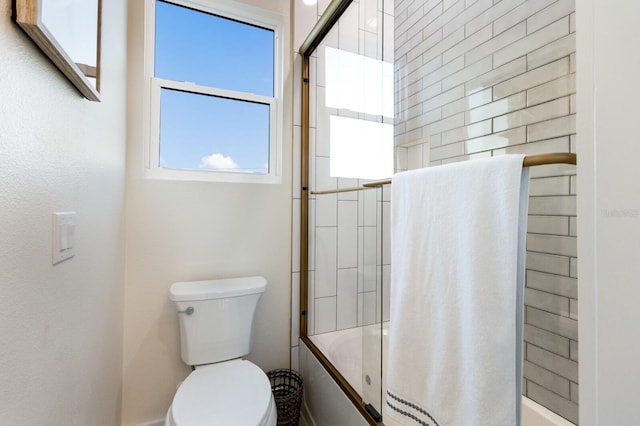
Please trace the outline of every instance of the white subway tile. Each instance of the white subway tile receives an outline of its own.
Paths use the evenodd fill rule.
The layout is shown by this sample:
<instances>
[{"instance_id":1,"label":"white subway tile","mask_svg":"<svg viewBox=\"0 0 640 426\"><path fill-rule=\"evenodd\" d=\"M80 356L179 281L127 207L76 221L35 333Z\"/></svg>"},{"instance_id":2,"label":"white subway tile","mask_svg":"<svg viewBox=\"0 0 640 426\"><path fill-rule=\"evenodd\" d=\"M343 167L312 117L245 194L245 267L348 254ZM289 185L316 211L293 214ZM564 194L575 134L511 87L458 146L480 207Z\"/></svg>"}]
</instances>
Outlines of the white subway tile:
<instances>
[{"instance_id":1,"label":"white subway tile","mask_svg":"<svg viewBox=\"0 0 640 426\"><path fill-rule=\"evenodd\" d=\"M570 258L570 276L576 278L577 278L577 258Z\"/></svg>"},{"instance_id":2,"label":"white subway tile","mask_svg":"<svg viewBox=\"0 0 640 426\"><path fill-rule=\"evenodd\" d=\"M532 345L528 345L527 352L527 359L531 362L540 366L546 369L576 382L578 381L578 364L575 362ZM565 322L566 326L565 329L568 334L575 334L577 339L577 321ZM538 315L542 312L530 308L527 311L528 313L532 312L536 317L541 319L548 325L555 321L549 318L549 322L546 315ZM562 323L563 321L557 321Z\"/></svg>"},{"instance_id":3,"label":"white subway tile","mask_svg":"<svg viewBox=\"0 0 640 426\"><path fill-rule=\"evenodd\" d=\"M575 12L570 15L570 32L573 33L576 31L576 23Z\"/></svg>"},{"instance_id":4,"label":"white subway tile","mask_svg":"<svg viewBox=\"0 0 640 426\"><path fill-rule=\"evenodd\" d=\"M420 145L415 145L408 148L408 164L407 166L408 170L412 170L424 167L422 162L423 158L423 144L418 144Z\"/></svg>"},{"instance_id":5,"label":"white subway tile","mask_svg":"<svg viewBox=\"0 0 640 426\"><path fill-rule=\"evenodd\" d=\"M291 338L292 346L297 345L299 334L300 336L300 273L293 273L292 276L291 299Z\"/></svg>"},{"instance_id":6,"label":"white subway tile","mask_svg":"<svg viewBox=\"0 0 640 426\"><path fill-rule=\"evenodd\" d=\"M531 197L529 204L529 213L536 215L554 215L567 216L576 215L576 196L546 196L544 197Z\"/></svg>"},{"instance_id":7,"label":"white subway tile","mask_svg":"<svg viewBox=\"0 0 640 426\"><path fill-rule=\"evenodd\" d=\"M518 145L526 142L526 127L520 127L505 132L497 133L482 137L468 140L466 142L466 152L469 154L483 151L487 151L512 145Z\"/></svg>"},{"instance_id":8,"label":"white subway tile","mask_svg":"<svg viewBox=\"0 0 640 426\"><path fill-rule=\"evenodd\" d=\"M561 176L559 177L552 177L531 179L530 186L530 196L541 196L564 195L569 195L570 191L570 176Z\"/></svg>"},{"instance_id":9,"label":"white subway tile","mask_svg":"<svg viewBox=\"0 0 640 426\"><path fill-rule=\"evenodd\" d=\"M414 58L422 57L424 63L428 62L441 55L442 51L442 43L443 38L441 29L435 32L428 37L422 39L421 32L413 38L418 40L412 48L407 54L407 59L410 60ZM396 56L399 54L396 51Z\"/></svg>"},{"instance_id":10,"label":"white subway tile","mask_svg":"<svg viewBox=\"0 0 640 426\"><path fill-rule=\"evenodd\" d=\"M546 45L527 54L527 65L529 70L539 67L543 65L557 60L561 58L568 57L576 51L575 33L573 33L561 38Z\"/></svg>"},{"instance_id":11,"label":"white subway tile","mask_svg":"<svg viewBox=\"0 0 640 426\"><path fill-rule=\"evenodd\" d=\"M527 234L527 250L544 253L574 257L577 257L577 239L575 237L535 234ZM571 295L567 297L574 297L575 299L576 295ZM558 213L549 213L553 215Z\"/></svg>"},{"instance_id":12,"label":"white subway tile","mask_svg":"<svg viewBox=\"0 0 640 426\"><path fill-rule=\"evenodd\" d=\"M447 131L464 125L464 112L459 114L445 118L437 122L425 126L423 130L423 134L433 135Z\"/></svg>"},{"instance_id":13,"label":"white subway tile","mask_svg":"<svg viewBox=\"0 0 640 426\"><path fill-rule=\"evenodd\" d=\"M316 298L315 302L316 313L315 330L317 334L324 333L336 330L336 296L331 297Z\"/></svg>"},{"instance_id":14,"label":"white subway tile","mask_svg":"<svg viewBox=\"0 0 640 426\"><path fill-rule=\"evenodd\" d=\"M463 55L473 49L492 38L493 34L492 25L487 25L486 27L466 38L462 41L447 50L443 54L443 62L446 63L453 59ZM462 32L464 39L464 28L462 28L458 31Z\"/></svg>"},{"instance_id":15,"label":"white subway tile","mask_svg":"<svg viewBox=\"0 0 640 426\"><path fill-rule=\"evenodd\" d=\"M487 73L465 83L465 90L468 95L487 88L520 74L526 71L526 59L524 56L513 61L498 67ZM494 62L494 67L496 66Z\"/></svg>"},{"instance_id":16,"label":"white subway tile","mask_svg":"<svg viewBox=\"0 0 640 426\"><path fill-rule=\"evenodd\" d=\"M301 164L300 160L301 156L301 126L294 126L293 130L292 151L293 158L292 177L292 196L295 200L301 198Z\"/></svg>"},{"instance_id":17,"label":"white subway tile","mask_svg":"<svg viewBox=\"0 0 640 426\"><path fill-rule=\"evenodd\" d=\"M307 334L311 335L315 334L315 271L309 269L308 278L308 290L307 313Z\"/></svg>"},{"instance_id":18,"label":"white subway tile","mask_svg":"<svg viewBox=\"0 0 640 426\"><path fill-rule=\"evenodd\" d=\"M300 272L300 243L301 239L300 232L300 219L301 215L300 211L301 207L301 199L293 199L292 202L292 272Z\"/></svg>"},{"instance_id":19,"label":"white subway tile","mask_svg":"<svg viewBox=\"0 0 640 426\"><path fill-rule=\"evenodd\" d=\"M570 72L572 73L576 73L576 54L574 53L573 52L570 56Z\"/></svg>"},{"instance_id":20,"label":"white subway tile","mask_svg":"<svg viewBox=\"0 0 640 426\"><path fill-rule=\"evenodd\" d=\"M577 321L570 319L570 318L557 315L527 306L527 323L543 329L549 331L553 332L573 340L577 339ZM569 375L571 380L577 380L577 362L575 370L570 372L565 368L560 369L560 374ZM542 360L534 359L530 350L536 346L528 345L527 354L527 359L537 364L542 364ZM561 358L568 362L572 362L565 358ZM546 368L548 364L540 365ZM548 352L549 356L552 353Z\"/></svg>"},{"instance_id":21,"label":"white subway tile","mask_svg":"<svg viewBox=\"0 0 640 426\"><path fill-rule=\"evenodd\" d=\"M576 74L570 74L560 78L532 88L527 91L527 105L530 106L545 102L557 98L566 96L576 92L576 82L575 78ZM538 69L543 69L543 67Z\"/></svg>"},{"instance_id":22,"label":"white subway tile","mask_svg":"<svg viewBox=\"0 0 640 426\"><path fill-rule=\"evenodd\" d=\"M309 214L308 251L309 249L308 258L308 270L316 270L316 248L317 244L316 231L316 220L315 207L316 199L309 199Z\"/></svg>"},{"instance_id":23,"label":"white subway tile","mask_svg":"<svg viewBox=\"0 0 640 426\"><path fill-rule=\"evenodd\" d=\"M338 45L340 50L346 51L354 53L359 53L359 27L358 23L359 19L359 13L358 8L347 8L338 22L338 37L339 43Z\"/></svg>"},{"instance_id":24,"label":"white subway tile","mask_svg":"<svg viewBox=\"0 0 640 426\"><path fill-rule=\"evenodd\" d=\"M459 142L451 144L444 145L437 147L431 149L431 160L441 160L446 158L450 158L459 156L464 155L464 142Z\"/></svg>"},{"instance_id":25,"label":"white subway tile","mask_svg":"<svg viewBox=\"0 0 640 426\"><path fill-rule=\"evenodd\" d=\"M567 275L570 270L570 258L565 256L559 256L533 252L526 252L526 268L530 270L549 273L559 275Z\"/></svg>"},{"instance_id":26,"label":"white subway tile","mask_svg":"<svg viewBox=\"0 0 640 426\"><path fill-rule=\"evenodd\" d=\"M427 38L423 31L426 28L439 17L443 15L443 9L442 2L440 1L429 0L424 6L422 17L419 13L415 14L419 18L414 25L408 27L407 32L409 38L421 33L423 34L423 38ZM407 21L413 21L411 14ZM452 10L453 8L448 9Z\"/></svg>"},{"instance_id":27,"label":"white subway tile","mask_svg":"<svg viewBox=\"0 0 640 426\"><path fill-rule=\"evenodd\" d=\"M579 345L577 341L570 341L570 359L576 361L578 361L579 349Z\"/></svg>"},{"instance_id":28,"label":"white subway tile","mask_svg":"<svg viewBox=\"0 0 640 426\"><path fill-rule=\"evenodd\" d=\"M338 201L338 237L337 268L344 268L357 267L357 238L358 216L358 208L357 201Z\"/></svg>"},{"instance_id":29,"label":"white subway tile","mask_svg":"<svg viewBox=\"0 0 640 426\"><path fill-rule=\"evenodd\" d=\"M504 115L493 119L493 128L494 132L502 131L507 129L521 126L548 120L569 114L569 102L568 98L563 98Z\"/></svg>"},{"instance_id":30,"label":"white subway tile","mask_svg":"<svg viewBox=\"0 0 640 426\"><path fill-rule=\"evenodd\" d=\"M465 123L473 123L491 118L524 108L526 105L526 92L521 92L513 95L479 107L470 110L466 112L465 119ZM494 87L494 92L496 88Z\"/></svg>"},{"instance_id":31,"label":"white subway tile","mask_svg":"<svg viewBox=\"0 0 640 426\"><path fill-rule=\"evenodd\" d=\"M483 158L487 158L491 157L491 152L487 151L469 155L465 155L441 160L441 164L447 164L464 161L469 161Z\"/></svg>"},{"instance_id":32,"label":"white subway tile","mask_svg":"<svg viewBox=\"0 0 640 426\"><path fill-rule=\"evenodd\" d=\"M491 9L493 4L492 0L479 0L468 6L463 13L458 14L450 21L445 24L443 28L446 36L447 31L452 31L461 28L465 29L467 36L472 34L489 24L491 20L480 20L474 28L470 28L468 22L476 22L478 16L484 16L484 12Z\"/></svg>"},{"instance_id":33,"label":"white subway tile","mask_svg":"<svg viewBox=\"0 0 640 426\"><path fill-rule=\"evenodd\" d=\"M337 179L330 176L329 169L330 171L330 161L328 157L316 157L315 166L316 164L315 175L315 186L316 190L326 190L337 189Z\"/></svg>"},{"instance_id":34,"label":"white subway tile","mask_svg":"<svg viewBox=\"0 0 640 426\"><path fill-rule=\"evenodd\" d=\"M444 132L442 135L442 144L449 144L453 142L462 141L475 138L482 136L487 135L492 133L492 125L491 120L487 120L466 126L459 127L449 131Z\"/></svg>"},{"instance_id":35,"label":"white subway tile","mask_svg":"<svg viewBox=\"0 0 640 426\"><path fill-rule=\"evenodd\" d=\"M575 0L559 0L537 13L530 16L527 20L527 27L528 33L532 33L560 19L568 16L575 11Z\"/></svg>"},{"instance_id":36,"label":"white subway tile","mask_svg":"<svg viewBox=\"0 0 640 426\"><path fill-rule=\"evenodd\" d=\"M423 28L422 34L425 39L435 32L440 30L443 31L443 37L445 37L458 28L458 26L453 26L449 27L448 23L461 14L464 13L465 7L463 2L457 2L451 7L439 15L427 25Z\"/></svg>"},{"instance_id":37,"label":"white subway tile","mask_svg":"<svg viewBox=\"0 0 640 426\"><path fill-rule=\"evenodd\" d=\"M511 61L547 44L568 34L569 33L568 16L536 32L531 34L524 38L498 51L494 55L494 66L499 66Z\"/></svg>"},{"instance_id":38,"label":"white subway tile","mask_svg":"<svg viewBox=\"0 0 640 426\"><path fill-rule=\"evenodd\" d=\"M363 302L362 306L363 312L363 325L368 325L373 324L377 322L377 294L375 291L363 292Z\"/></svg>"},{"instance_id":39,"label":"white subway tile","mask_svg":"<svg viewBox=\"0 0 640 426\"><path fill-rule=\"evenodd\" d=\"M511 0L507 1L502 1L493 4L493 6L476 18L468 21L466 24L466 33L471 34L477 31L481 28L493 22L499 17L504 15L524 1L525 0Z\"/></svg>"},{"instance_id":40,"label":"white subway tile","mask_svg":"<svg viewBox=\"0 0 640 426\"><path fill-rule=\"evenodd\" d=\"M519 23L524 23L528 17L557 0L527 0L507 13L498 18L493 21L494 29L494 34L499 34Z\"/></svg>"},{"instance_id":41,"label":"white subway tile","mask_svg":"<svg viewBox=\"0 0 640 426\"><path fill-rule=\"evenodd\" d=\"M569 307L569 299L565 297L556 295L530 288L525 288L525 305L563 316L568 317L570 312Z\"/></svg>"},{"instance_id":42,"label":"white subway tile","mask_svg":"<svg viewBox=\"0 0 640 426\"><path fill-rule=\"evenodd\" d=\"M446 117L483 105L492 101L492 88L489 88L466 97L464 97L464 84L462 84L451 90L458 90L461 95L457 98L458 100L443 105L442 110L443 117ZM434 104L438 104L438 102L434 102Z\"/></svg>"},{"instance_id":43,"label":"white subway tile","mask_svg":"<svg viewBox=\"0 0 640 426\"><path fill-rule=\"evenodd\" d=\"M337 226L337 194L328 194L324 195L320 195L316 197L316 223L318 227L331 226Z\"/></svg>"},{"instance_id":44,"label":"white subway tile","mask_svg":"<svg viewBox=\"0 0 640 426\"><path fill-rule=\"evenodd\" d=\"M446 77L463 69L464 67L464 58L460 57L444 65L435 71L426 76L422 80L423 86L426 87L442 80Z\"/></svg>"},{"instance_id":45,"label":"white subway tile","mask_svg":"<svg viewBox=\"0 0 640 426\"><path fill-rule=\"evenodd\" d=\"M444 90L457 86L486 73L492 69L492 57L487 57L477 62L467 66L445 78L442 82ZM461 61L461 63L464 63L464 59L461 55L457 60Z\"/></svg>"},{"instance_id":46,"label":"white subway tile","mask_svg":"<svg viewBox=\"0 0 640 426\"><path fill-rule=\"evenodd\" d=\"M570 112L571 114L575 114L577 110L576 105L576 94L572 94L570 97Z\"/></svg>"},{"instance_id":47,"label":"white subway tile","mask_svg":"<svg viewBox=\"0 0 640 426\"><path fill-rule=\"evenodd\" d=\"M413 118L406 120L408 130L409 129L417 129L429 124L439 121L442 119L441 109L435 109L428 112L419 115ZM422 105L417 106L421 111L422 109Z\"/></svg>"},{"instance_id":48,"label":"white subway tile","mask_svg":"<svg viewBox=\"0 0 640 426\"><path fill-rule=\"evenodd\" d=\"M466 54L465 57L466 64L475 62L480 59L491 55L498 50L526 36L526 23L523 22L492 38Z\"/></svg>"},{"instance_id":49,"label":"white subway tile","mask_svg":"<svg viewBox=\"0 0 640 426\"><path fill-rule=\"evenodd\" d=\"M422 167L428 167L430 163L431 159L430 151L431 151L430 147L430 143L427 143L423 144L423 152L422 163Z\"/></svg>"},{"instance_id":50,"label":"white subway tile","mask_svg":"<svg viewBox=\"0 0 640 426\"><path fill-rule=\"evenodd\" d=\"M336 296L336 270L337 228L333 227L316 228L316 280L315 285L316 297Z\"/></svg>"},{"instance_id":51,"label":"white subway tile","mask_svg":"<svg viewBox=\"0 0 640 426\"><path fill-rule=\"evenodd\" d=\"M443 117L447 117L463 111L465 109L461 109L458 111L452 111L451 109L447 109L447 105L453 101L458 100L464 97L464 85L459 85L437 95L428 100L423 103L423 111L429 111L442 106L442 111ZM445 116L445 110L447 111Z\"/></svg>"},{"instance_id":52,"label":"white subway tile","mask_svg":"<svg viewBox=\"0 0 640 426\"><path fill-rule=\"evenodd\" d=\"M576 126L575 115L569 115L538 123L532 124L527 127L527 141L529 142L569 135L576 133Z\"/></svg>"},{"instance_id":53,"label":"white subway tile","mask_svg":"<svg viewBox=\"0 0 640 426\"><path fill-rule=\"evenodd\" d=\"M339 269L337 274L337 329L343 329L357 327L357 267L350 269Z\"/></svg>"},{"instance_id":54,"label":"white subway tile","mask_svg":"<svg viewBox=\"0 0 640 426\"><path fill-rule=\"evenodd\" d=\"M568 358L570 353L570 342L568 338L552 333L529 324L524 324L524 337L525 341L564 357Z\"/></svg>"},{"instance_id":55,"label":"white subway tile","mask_svg":"<svg viewBox=\"0 0 640 426\"><path fill-rule=\"evenodd\" d=\"M532 70L499 84L494 87L494 99L499 99L521 91L527 90L568 74L569 74L569 59L566 57L549 64ZM549 99L554 99L561 96L555 96Z\"/></svg>"},{"instance_id":56,"label":"white subway tile","mask_svg":"<svg viewBox=\"0 0 640 426\"><path fill-rule=\"evenodd\" d=\"M360 222L363 226L368 227L375 227L377 223L377 212L376 197L377 195L375 190L365 190L360 192L362 196L363 202L362 208L363 214L363 218Z\"/></svg>"},{"instance_id":57,"label":"white subway tile","mask_svg":"<svg viewBox=\"0 0 640 426\"><path fill-rule=\"evenodd\" d=\"M577 236L577 218L573 216L571 217L569 217L569 235L572 236Z\"/></svg>"},{"instance_id":58,"label":"white subway tile","mask_svg":"<svg viewBox=\"0 0 640 426\"><path fill-rule=\"evenodd\" d=\"M570 385L571 401L577 403L579 403L579 385L571 381Z\"/></svg>"},{"instance_id":59,"label":"white subway tile","mask_svg":"<svg viewBox=\"0 0 640 426\"><path fill-rule=\"evenodd\" d=\"M530 214L528 217L528 232L538 234L543 234L567 236L569 232L569 218L564 216L539 216Z\"/></svg>"}]
</instances>

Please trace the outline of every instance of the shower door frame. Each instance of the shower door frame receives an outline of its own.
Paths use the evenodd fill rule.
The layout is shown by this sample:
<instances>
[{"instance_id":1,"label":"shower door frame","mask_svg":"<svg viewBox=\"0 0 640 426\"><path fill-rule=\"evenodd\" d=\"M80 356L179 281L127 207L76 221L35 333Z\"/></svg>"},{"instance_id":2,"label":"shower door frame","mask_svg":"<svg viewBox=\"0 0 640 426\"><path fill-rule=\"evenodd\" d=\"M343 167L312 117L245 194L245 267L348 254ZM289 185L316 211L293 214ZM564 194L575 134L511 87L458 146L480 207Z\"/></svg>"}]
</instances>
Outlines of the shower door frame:
<instances>
[{"instance_id":1,"label":"shower door frame","mask_svg":"<svg viewBox=\"0 0 640 426\"><path fill-rule=\"evenodd\" d=\"M308 246L309 238L309 197L310 193L309 182L309 160L310 86L310 56L315 50L354 0L332 0L326 10L308 35L299 50L301 57L301 99L301 197L300 222L300 339L327 371L341 389L370 425L383 425L374 420L365 408L362 397L351 385L313 342L307 334L308 292L308 260L309 250Z\"/></svg>"}]
</instances>

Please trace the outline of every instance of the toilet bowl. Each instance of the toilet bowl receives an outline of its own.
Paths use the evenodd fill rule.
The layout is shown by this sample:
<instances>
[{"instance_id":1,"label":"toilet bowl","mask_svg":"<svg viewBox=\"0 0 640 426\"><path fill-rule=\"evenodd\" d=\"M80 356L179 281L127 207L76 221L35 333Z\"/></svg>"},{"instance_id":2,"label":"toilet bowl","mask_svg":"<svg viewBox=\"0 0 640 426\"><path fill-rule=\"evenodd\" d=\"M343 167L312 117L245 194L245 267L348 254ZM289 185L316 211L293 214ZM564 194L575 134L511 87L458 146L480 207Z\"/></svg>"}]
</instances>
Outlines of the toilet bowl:
<instances>
[{"instance_id":1,"label":"toilet bowl","mask_svg":"<svg viewBox=\"0 0 640 426\"><path fill-rule=\"evenodd\" d=\"M266 280L262 277L239 278L175 283L170 288L170 298L176 304L180 326L181 356L184 362L195 367L178 388L165 420L165 426L275 426L277 422L277 412L269 378L257 365L240 358L250 352L254 314L259 298L266 288Z\"/></svg>"},{"instance_id":2,"label":"toilet bowl","mask_svg":"<svg viewBox=\"0 0 640 426\"><path fill-rule=\"evenodd\" d=\"M261 369L251 362L244 360L234 360L198 367L190 374L180 386L174 397L165 422L165 426L211 426L215 425L234 426L246 426L250 425L263 426L276 426L276 409L268 378Z\"/></svg>"}]
</instances>

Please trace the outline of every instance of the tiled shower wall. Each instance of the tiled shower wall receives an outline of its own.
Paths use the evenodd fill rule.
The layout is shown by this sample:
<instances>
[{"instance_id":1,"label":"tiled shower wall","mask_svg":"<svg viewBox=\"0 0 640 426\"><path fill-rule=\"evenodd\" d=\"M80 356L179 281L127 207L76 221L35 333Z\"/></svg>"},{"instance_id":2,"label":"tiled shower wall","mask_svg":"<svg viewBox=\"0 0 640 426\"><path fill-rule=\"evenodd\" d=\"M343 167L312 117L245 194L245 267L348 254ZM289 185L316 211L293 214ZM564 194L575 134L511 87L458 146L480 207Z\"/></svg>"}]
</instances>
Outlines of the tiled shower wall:
<instances>
[{"instance_id":1,"label":"tiled shower wall","mask_svg":"<svg viewBox=\"0 0 640 426\"><path fill-rule=\"evenodd\" d=\"M383 244L382 223L389 211L389 197L383 203L383 191L379 189L309 196L309 278L308 335L318 334L380 322L383 318L382 305L389 298L383 298L383 282L388 283L390 259L388 250L383 250ZM332 48L375 60L393 62L393 31L392 8L389 1L367 0L356 0L349 6L337 24L325 38L310 60L310 189L315 190L327 190L357 186L365 182L358 179L337 178L330 176L329 117L343 117L376 122L389 122L394 118L373 116L357 111L327 107L325 100L325 48ZM386 40L383 25L387 27Z\"/></svg>"},{"instance_id":2,"label":"tiled shower wall","mask_svg":"<svg viewBox=\"0 0 640 426\"><path fill-rule=\"evenodd\" d=\"M395 133L397 169L403 170L510 153L532 154L575 151L575 5L573 0L400 0L395 3L396 124ZM577 287L575 166L550 165L531 168L531 193L528 223L524 382L523 394L573 422L578 423L578 382Z\"/></svg>"}]
</instances>

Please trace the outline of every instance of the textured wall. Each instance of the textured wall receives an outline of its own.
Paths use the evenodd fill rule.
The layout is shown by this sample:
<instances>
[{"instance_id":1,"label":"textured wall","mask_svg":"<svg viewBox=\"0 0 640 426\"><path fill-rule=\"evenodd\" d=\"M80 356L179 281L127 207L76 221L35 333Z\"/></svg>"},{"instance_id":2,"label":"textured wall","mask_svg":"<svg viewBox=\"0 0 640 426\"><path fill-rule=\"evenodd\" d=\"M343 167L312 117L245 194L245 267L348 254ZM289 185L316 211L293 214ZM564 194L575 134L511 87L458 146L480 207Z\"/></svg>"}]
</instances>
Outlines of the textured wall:
<instances>
[{"instance_id":1,"label":"textured wall","mask_svg":"<svg viewBox=\"0 0 640 426\"><path fill-rule=\"evenodd\" d=\"M116 425L120 423L123 291L124 280L125 102L126 1L118 0L103 1L102 103L95 103L85 100L11 19L11 0L0 0L0 210L0 343L0 425ZM55 266L51 264L51 216L54 211L77 211L76 257Z\"/></svg>"},{"instance_id":2,"label":"textured wall","mask_svg":"<svg viewBox=\"0 0 640 426\"><path fill-rule=\"evenodd\" d=\"M172 282L249 275L264 275L269 283L257 307L253 349L248 358L265 370L289 366L291 286L291 191L292 79L290 55L285 55L284 74L283 176L281 184L251 184L162 180L142 178L144 134L148 122L143 119L143 57L143 1L129 2L129 99L127 210L127 250L124 357L123 425L134 425L163 418L174 396L177 384L191 371L180 359L178 319L175 307L168 299L168 291ZM255 0L245 2L281 13L285 26L285 52L290 50L289 1L282 0L266 3Z\"/></svg>"},{"instance_id":3,"label":"textured wall","mask_svg":"<svg viewBox=\"0 0 640 426\"><path fill-rule=\"evenodd\" d=\"M400 170L510 153L575 152L575 92L575 4L573 0L415 0L396 2L396 149ZM526 356L524 368L525 384L523 391L527 396L576 423L578 416L578 338L575 168L571 166L545 166L532 169L527 248L526 324L525 328Z\"/></svg>"}]
</instances>

